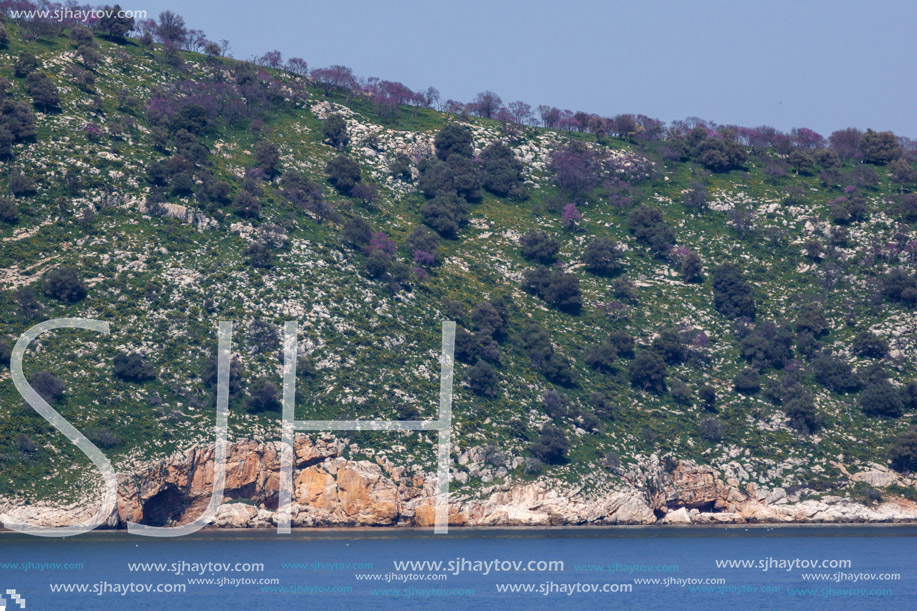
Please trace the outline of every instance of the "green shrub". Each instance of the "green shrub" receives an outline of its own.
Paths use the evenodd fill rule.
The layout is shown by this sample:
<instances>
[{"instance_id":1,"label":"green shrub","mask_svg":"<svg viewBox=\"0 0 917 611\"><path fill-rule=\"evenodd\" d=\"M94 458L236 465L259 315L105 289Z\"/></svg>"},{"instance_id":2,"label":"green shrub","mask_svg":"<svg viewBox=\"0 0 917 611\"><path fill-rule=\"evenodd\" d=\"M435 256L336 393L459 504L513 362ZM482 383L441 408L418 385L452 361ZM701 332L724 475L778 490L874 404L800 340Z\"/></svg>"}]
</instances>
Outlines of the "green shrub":
<instances>
[{"instance_id":1,"label":"green shrub","mask_svg":"<svg viewBox=\"0 0 917 611\"><path fill-rule=\"evenodd\" d=\"M78 271L75 267L65 267L55 268L46 272L43 278L43 285L44 291L48 296L63 302L74 303L83 300L88 295L88 290Z\"/></svg>"},{"instance_id":2,"label":"green shrub","mask_svg":"<svg viewBox=\"0 0 917 611\"><path fill-rule=\"evenodd\" d=\"M903 403L901 395L895 387L885 380L881 380L867 385L859 397L859 406L866 415L899 418L903 412Z\"/></svg>"},{"instance_id":3,"label":"green shrub","mask_svg":"<svg viewBox=\"0 0 917 611\"><path fill-rule=\"evenodd\" d=\"M114 357L113 364L113 374L120 379L131 382L143 382L153 378L154 376L153 372L149 365L145 362L141 354L120 352Z\"/></svg>"},{"instance_id":4,"label":"green shrub","mask_svg":"<svg viewBox=\"0 0 917 611\"><path fill-rule=\"evenodd\" d=\"M471 130L466 126L455 123L449 123L440 130L435 137L434 142L437 157L444 161L454 154L464 157L469 158L473 155L473 138Z\"/></svg>"},{"instance_id":5,"label":"green shrub","mask_svg":"<svg viewBox=\"0 0 917 611\"><path fill-rule=\"evenodd\" d=\"M756 309L754 296L751 286L744 280L738 267L732 264L725 264L716 268L713 272L714 305L717 311L726 316L732 318L744 317L750 319L755 319Z\"/></svg>"},{"instance_id":6,"label":"green shrub","mask_svg":"<svg viewBox=\"0 0 917 611\"><path fill-rule=\"evenodd\" d=\"M561 429L556 426L549 424L545 424L541 430L539 436L529 449L538 458L548 464L557 464L565 461L569 445L569 441Z\"/></svg>"},{"instance_id":7,"label":"green shrub","mask_svg":"<svg viewBox=\"0 0 917 611\"><path fill-rule=\"evenodd\" d=\"M331 143L335 148L341 148L347 145L349 141L349 136L346 121L342 115L337 113L333 113L328 116L323 123L322 128L323 137Z\"/></svg>"},{"instance_id":8,"label":"green shrub","mask_svg":"<svg viewBox=\"0 0 917 611\"><path fill-rule=\"evenodd\" d=\"M662 357L654 351L644 351L637 354L629 367L629 378L632 385L636 388L657 393L665 392L666 364Z\"/></svg>"},{"instance_id":9,"label":"green shrub","mask_svg":"<svg viewBox=\"0 0 917 611\"><path fill-rule=\"evenodd\" d=\"M899 435L893 439L888 451L888 454L892 468L900 472L910 472L917 471L917 428L913 427Z\"/></svg>"},{"instance_id":10,"label":"green shrub","mask_svg":"<svg viewBox=\"0 0 917 611\"><path fill-rule=\"evenodd\" d=\"M339 154L327 163L326 168L326 172L329 178L329 182L341 193L349 196L352 190L361 180L361 171L359 165L354 161L345 155Z\"/></svg>"},{"instance_id":11,"label":"green shrub","mask_svg":"<svg viewBox=\"0 0 917 611\"><path fill-rule=\"evenodd\" d=\"M595 274L608 276L618 274L624 269L621 260L622 257L617 244L614 240L607 238L595 238L586 247L581 258L587 270Z\"/></svg>"}]
</instances>

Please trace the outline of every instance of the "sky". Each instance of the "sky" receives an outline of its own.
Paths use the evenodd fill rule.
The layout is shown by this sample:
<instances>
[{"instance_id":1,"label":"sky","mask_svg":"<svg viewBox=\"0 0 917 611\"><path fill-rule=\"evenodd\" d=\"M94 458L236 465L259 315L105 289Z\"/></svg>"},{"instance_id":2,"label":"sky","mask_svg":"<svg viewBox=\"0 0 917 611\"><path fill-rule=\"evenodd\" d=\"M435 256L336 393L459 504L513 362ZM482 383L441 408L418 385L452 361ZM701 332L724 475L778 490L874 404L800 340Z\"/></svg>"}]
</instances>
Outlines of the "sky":
<instances>
[{"instance_id":1,"label":"sky","mask_svg":"<svg viewBox=\"0 0 917 611\"><path fill-rule=\"evenodd\" d=\"M235 58L249 59L275 49L287 57L302 57L312 69L339 63L351 67L357 75L399 81L416 90L435 85L444 99L471 101L478 92L492 89L507 103L517 100L609 116L621 113L640 113L668 121L690 117L743 126L769 125L785 131L804 126L825 135L848 126L886 130L917 139L917 79L913 78L917 49L917 3L912 0L728 0L452 0L278 0L274 2L170 0L120 0L124 8L145 9L152 18L166 8L184 16L187 26L204 30L211 40L228 39Z\"/></svg>"}]
</instances>

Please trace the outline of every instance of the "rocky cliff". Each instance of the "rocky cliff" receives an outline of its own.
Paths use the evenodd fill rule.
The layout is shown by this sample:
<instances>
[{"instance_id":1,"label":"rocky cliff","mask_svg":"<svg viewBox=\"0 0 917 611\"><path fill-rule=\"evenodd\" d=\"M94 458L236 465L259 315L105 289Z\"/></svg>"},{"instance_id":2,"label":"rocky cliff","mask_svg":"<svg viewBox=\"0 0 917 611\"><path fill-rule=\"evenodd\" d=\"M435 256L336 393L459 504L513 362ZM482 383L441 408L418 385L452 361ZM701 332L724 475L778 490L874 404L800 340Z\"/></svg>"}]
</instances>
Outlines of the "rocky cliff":
<instances>
[{"instance_id":1,"label":"rocky cliff","mask_svg":"<svg viewBox=\"0 0 917 611\"><path fill-rule=\"evenodd\" d=\"M582 491L546 479L527 483L510 481L481 489L477 495L453 495L450 505L450 526L531 526L649 524L806 523L901 522L917 520L917 502L890 495L869 505L837 496L805 500L799 490L790 494L781 488L759 489L748 483L742 488L734 478L724 481L713 468L689 462L662 461L654 454L621 471L607 491ZM345 443L332 437L314 439L296 437L292 524L297 527L402 526L430 527L434 521L435 475L406 474L404 468L383 461L351 460L342 457ZM213 446L199 446L131 474L119 474L119 502L107 525L115 529L130 521L159 526L189 523L208 505L214 480ZM279 487L279 443L245 440L231 444L227 462L224 502L212 524L220 528L274 527ZM93 506L89 503L53 508L0 499L0 516L54 527L87 518ZM879 466L849 476L851 482L861 481L876 486L915 484Z\"/></svg>"}]
</instances>

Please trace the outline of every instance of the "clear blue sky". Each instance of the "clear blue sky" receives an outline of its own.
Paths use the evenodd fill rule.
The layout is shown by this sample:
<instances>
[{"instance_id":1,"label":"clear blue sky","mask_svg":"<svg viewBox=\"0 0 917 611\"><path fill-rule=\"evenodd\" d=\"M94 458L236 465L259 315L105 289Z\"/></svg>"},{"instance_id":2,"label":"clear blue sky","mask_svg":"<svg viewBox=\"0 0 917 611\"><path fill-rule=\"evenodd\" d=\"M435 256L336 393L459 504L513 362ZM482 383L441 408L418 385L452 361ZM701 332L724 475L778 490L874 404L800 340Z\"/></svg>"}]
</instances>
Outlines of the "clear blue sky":
<instances>
[{"instance_id":1,"label":"clear blue sky","mask_svg":"<svg viewBox=\"0 0 917 611\"><path fill-rule=\"evenodd\" d=\"M767 124L783 130L806 126L824 134L849 126L879 129L917 138L917 79L913 78L917 51L917 3L912 0L680 0L321 0L187 2L120 0L125 8L144 8L153 16L168 8L182 15L189 27L203 29L211 39L229 39L236 58L246 59L273 49L305 59L311 68L343 63L360 75L400 81L416 90L435 85L445 98L470 101L478 91L493 89L507 103L516 99L610 116L621 112L642 113L668 121L695 115L722 124L753 126Z\"/></svg>"}]
</instances>

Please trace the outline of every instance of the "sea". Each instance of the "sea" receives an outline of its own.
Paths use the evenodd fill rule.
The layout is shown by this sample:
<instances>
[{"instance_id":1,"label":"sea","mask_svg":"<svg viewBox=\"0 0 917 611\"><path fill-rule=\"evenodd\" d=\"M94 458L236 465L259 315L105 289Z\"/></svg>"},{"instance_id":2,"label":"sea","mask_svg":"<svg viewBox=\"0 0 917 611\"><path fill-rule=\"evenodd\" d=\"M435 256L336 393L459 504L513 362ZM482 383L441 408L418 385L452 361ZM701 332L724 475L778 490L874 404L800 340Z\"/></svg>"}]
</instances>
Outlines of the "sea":
<instances>
[{"instance_id":1,"label":"sea","mask_svg":"<svg viewBox=\"0 0 917 611\"><path fill-rule=\"evenodd\" d=\"M97 531L65 539L52 539L0 532L0 611L32 610L293 609L356 609L362 611L390 609L472 609L505 611L509 609L703 609L707 611L746 609L917 609L917 526L749 526L649 527L467 529L454 527L444 536L423 529L308 529L282 535L270 530L212 530L175 538L147 538L120 531Z\"/></svg>"}]
</instances>

